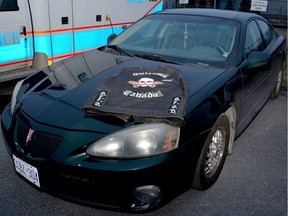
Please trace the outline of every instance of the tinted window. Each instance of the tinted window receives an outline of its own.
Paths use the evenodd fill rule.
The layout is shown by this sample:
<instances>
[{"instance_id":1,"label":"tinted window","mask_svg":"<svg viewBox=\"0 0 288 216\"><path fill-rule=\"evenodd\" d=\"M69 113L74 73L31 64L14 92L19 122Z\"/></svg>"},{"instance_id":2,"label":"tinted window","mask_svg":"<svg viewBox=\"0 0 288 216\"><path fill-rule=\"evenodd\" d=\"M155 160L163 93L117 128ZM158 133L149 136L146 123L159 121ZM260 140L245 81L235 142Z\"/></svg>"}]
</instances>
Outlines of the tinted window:
<instances>
[{"instance_id":1,"label":"tinted window","mask_svg":"<svg viewBox=\"0 0 288 216\"><path fill-rule=\"evenodd\" d=\"M262 40L260 32L257 25L255 21L253 21L249 23L247 27L245 45L245 56L247 57L251 52L252 51L262 51L265 47Z\"/></svg>"},{"instance_id":2,"label":"tinted window","mask_svg":"<svg viewBox=\"0 0 288 216\"><path fill-rule=\"evenodd\" d=\"M259 27L262 33L263 37L263 38L265 42L266 47L270 44L275 37L275 33L273 29L265 22L261 20L258 20Z\"/></svg>"},{"instance_id":3,"label":"tinted window","mask_svg":"<svg viewBox=\"0 0 288 216\"><path fill-rule=\"evenodd\" d=\"M19 10L17 2L17 0L0 0L0 11L14 11Z\"/></svg>"}]
</instances>

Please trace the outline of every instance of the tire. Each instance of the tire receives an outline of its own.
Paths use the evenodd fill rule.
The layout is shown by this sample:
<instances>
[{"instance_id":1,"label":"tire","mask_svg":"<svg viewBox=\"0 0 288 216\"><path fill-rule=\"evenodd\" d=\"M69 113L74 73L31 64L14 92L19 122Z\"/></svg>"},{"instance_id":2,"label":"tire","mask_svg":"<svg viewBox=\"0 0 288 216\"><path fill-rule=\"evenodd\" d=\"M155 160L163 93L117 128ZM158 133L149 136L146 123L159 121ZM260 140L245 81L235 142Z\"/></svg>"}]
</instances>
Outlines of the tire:
<instances>
[{"instance_id":1,"label":"tire","mask_svg":"<svg viewBox=\"0 0 288 216\"><path fill-rule=\"evenodd\" d=\"M199 190L205 190L211 187L215 183L218 178L220 174L226 158L228 149L230 133L230 129L229 120L226 115L222 114L217 120L211 130L206 140L200 155L195 172L192 185L193 188Z\"/></svg>"},{"instance_id":2,"label":"tire","mask_svg":"<svg viewBox=\"0 0 288 216\"><path fill-rule=\"evenodd\" d=\"M270 99L276 99L279 95L280 90L282 81L283 70L283 66L281 66L281 68L278 74L277 79L277 80L273 89L270 95Z\"/></svg>"}]
</instances>

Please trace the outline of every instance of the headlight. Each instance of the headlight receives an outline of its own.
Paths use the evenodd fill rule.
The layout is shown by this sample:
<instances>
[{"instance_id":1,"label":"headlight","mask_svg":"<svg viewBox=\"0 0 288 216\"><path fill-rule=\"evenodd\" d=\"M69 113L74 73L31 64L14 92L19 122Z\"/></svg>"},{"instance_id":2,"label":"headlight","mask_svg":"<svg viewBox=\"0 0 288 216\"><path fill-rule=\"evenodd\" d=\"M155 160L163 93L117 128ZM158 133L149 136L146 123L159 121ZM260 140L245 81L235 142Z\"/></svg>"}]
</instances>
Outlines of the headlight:
<instances>
[{"instance_id":1,"label":"headlight","mask_svg":"<svg viewBox=\"0 0 288 216\"><path fill-rule=\"evenodd\" d=\"M115 158L136 158L162 154L170 151L177 148L178 146L180 132L180 128L175 127L162 123L154 123L152 124L144 124L128 128L115 133L109 135L91 144L87 149L87 154L93 156Z\"/></svg>"},{"instance_id":2,"label":"headlight","mask_svg":"<svg viewBox=\"0 0 288 216\"><path fill-rule=\"evenodd\" d=\"M22 86L23 81L24 83L24 78L23 80L19 81L14 88L12 95L11 102L10 110L12 115L14 112L15 107L17 102L17 95L19 91L21 86Z\"/></svg>"}]
</instances>

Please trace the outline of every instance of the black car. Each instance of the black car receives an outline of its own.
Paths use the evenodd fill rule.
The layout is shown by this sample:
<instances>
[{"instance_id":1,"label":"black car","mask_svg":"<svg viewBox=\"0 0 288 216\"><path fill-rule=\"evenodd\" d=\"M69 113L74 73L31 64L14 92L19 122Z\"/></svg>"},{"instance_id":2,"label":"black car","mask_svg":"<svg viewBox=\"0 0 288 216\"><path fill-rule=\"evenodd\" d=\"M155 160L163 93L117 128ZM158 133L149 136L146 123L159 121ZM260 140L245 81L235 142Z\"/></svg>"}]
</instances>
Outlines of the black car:
<instances>
[{"instance_id":1,"label":"black car","mask_svg":"<svg viewBox=\"0 0 288 216\"><path fill-rule=\"evenodd\" d=\"M192 187L199 190L206 190L214 184L220 174L227 154L232 154L233 142L250 123L269 98L276 98L279 92L285 57L285 39L261 16L250 13L204 9L174 9L159 12L145 17L131 26L118 36L111 35L108 45L97 49L91 50L49 66L18 83L15 88L10 105L5 108L1 116L2 136L14 163L16 172L40 190L84 204L135 211L152 210L186 190Z\"/></svg>"}]
</instances>

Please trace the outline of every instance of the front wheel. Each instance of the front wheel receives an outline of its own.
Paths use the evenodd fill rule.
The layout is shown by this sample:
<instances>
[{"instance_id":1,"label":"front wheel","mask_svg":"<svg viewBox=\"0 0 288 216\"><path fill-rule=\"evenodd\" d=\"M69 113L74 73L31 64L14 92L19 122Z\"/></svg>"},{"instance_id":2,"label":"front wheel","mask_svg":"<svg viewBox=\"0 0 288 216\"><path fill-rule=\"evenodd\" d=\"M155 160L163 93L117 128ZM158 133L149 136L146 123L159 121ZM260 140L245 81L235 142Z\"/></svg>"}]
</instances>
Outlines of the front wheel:
<instances>
[{"instance_id":1,"label":"front wheel","mask_svg":"<svg viewBox=\"0 0 288 216\"><path fill-rule=\"evenodd\" d=\"M205 190L211 187L215 183L219 176L226 158L228 148L230 132L229 120L227 116L223 114L217 120L211 130L206 140L200 155L194 176L192 187L198 190Z\"/></svg>"}]
</instances>

